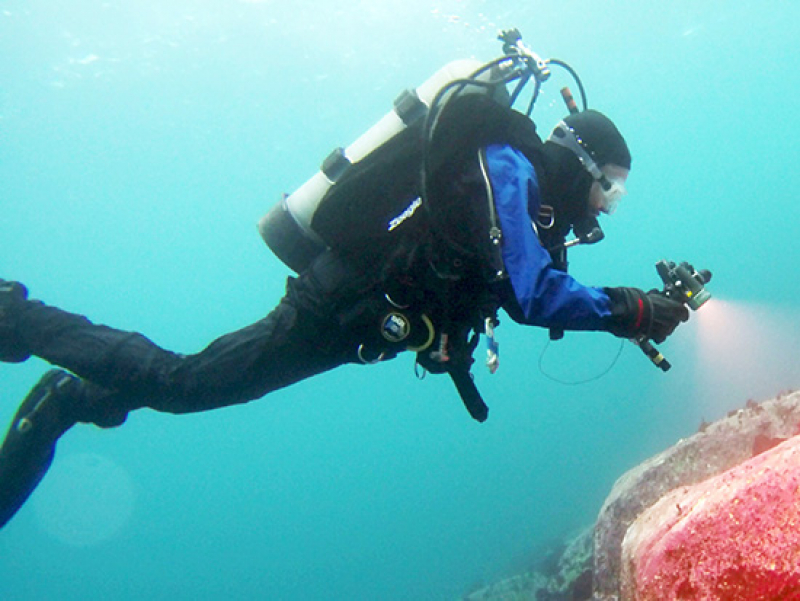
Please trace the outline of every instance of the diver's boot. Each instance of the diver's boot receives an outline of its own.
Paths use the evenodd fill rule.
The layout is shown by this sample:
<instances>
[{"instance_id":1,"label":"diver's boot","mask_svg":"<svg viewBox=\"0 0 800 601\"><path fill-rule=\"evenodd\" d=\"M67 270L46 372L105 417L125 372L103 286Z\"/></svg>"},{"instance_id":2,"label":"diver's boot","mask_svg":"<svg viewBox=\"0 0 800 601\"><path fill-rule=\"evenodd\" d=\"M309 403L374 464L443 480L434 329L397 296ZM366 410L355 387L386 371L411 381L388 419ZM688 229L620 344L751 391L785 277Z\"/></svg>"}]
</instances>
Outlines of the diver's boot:
<instances>
[{"instance_id":1,"label":"diver's boot","mask_svg":"<svg viewBox=\"0 0 800 601\"><path fill-rule=\"evenodd\" d=\"M45 374L26 396L16 413L0 449L0 529L4 526L24 503L42 479L52 462L57 440L70 428L77 423L75 407L80 396L81 380L63 370L53 369Z\"/></svg>"},{"instance_id":2,"label":"diver's boot","mask_svg":"<svg viewBox=\"0 0 800 601\"><path fill-rule=\"evenodd\" d=\"M27 301L28 292L25 286L17 282L0 279L0 362L18 363L27 360L31 355L25 348L17 330L17 315L23 305Z\"/></svg>"}]
</instances>

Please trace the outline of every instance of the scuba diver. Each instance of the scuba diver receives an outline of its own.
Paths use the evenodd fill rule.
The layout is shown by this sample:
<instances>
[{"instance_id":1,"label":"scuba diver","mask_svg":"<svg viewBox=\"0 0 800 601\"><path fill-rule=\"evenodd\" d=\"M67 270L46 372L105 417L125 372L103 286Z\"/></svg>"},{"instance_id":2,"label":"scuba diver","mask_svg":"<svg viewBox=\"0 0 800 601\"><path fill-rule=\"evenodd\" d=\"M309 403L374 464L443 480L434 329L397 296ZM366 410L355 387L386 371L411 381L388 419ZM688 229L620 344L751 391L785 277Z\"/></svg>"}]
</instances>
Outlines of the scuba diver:
<instances>
[{"instance_id":1,"label":"scuba diver","mask_svg":"<svg viewBox=\"0 0 800 601\"><path fill-rule=\"evenodd\" d=\"M407 351L416 353L416 363L427 371L450 375L471 416L484 421L488 411L469 374L475 348L483 335L488 343L487 363L492 372L499 362L494 335L499 308L519 323L549 328L554 338L565 330L605 331L622 338L661 342L689 315L685 305L658 292L629 287L604 288L584 286L567 273L566 249L602 239L598 215L612 213L624 194L632 159L626 142L612 121L599 111L574 107L543 142L529 115L510 106L531 78L537 86L530 107L550 64L529 51L515 30L503 33L505 55L485 65L462 61L449 65L417 89L399 97L392 112L351 147L335 150L312 180L279 203L260 223L261 234L272 250L295 271L278 306L257 323L220 337L197 354L183 355L160 348L143 335L92 323L88 318L29 298L27 287L19 282L0 280L0 361L19 364L34 355L58 367L46 372L20 404L0 449L0 528L7 523L32 493L52 462L57 440L78 422L108 428L122 425L129 412L144 407L175 414L206 411L249 401L344 364L382 362Z\"/></svg>"}]
</instances>

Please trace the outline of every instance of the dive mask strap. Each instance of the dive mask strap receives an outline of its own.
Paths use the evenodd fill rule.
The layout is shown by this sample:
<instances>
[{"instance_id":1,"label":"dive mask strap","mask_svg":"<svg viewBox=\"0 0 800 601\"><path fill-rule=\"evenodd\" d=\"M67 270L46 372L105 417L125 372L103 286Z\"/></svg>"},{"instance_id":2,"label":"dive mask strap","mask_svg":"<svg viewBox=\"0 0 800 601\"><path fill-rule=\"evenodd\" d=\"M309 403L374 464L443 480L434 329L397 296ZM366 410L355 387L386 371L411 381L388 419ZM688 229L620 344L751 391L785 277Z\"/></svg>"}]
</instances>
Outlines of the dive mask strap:
<instances>
[{"instance_id":1,"label":"dive mask strap","mask_svg":"<svg viewBox=\"0 0 800 601\"><path fill-rule=\"evenodd\" d=\"M599 182L604 189L611 189L611 184L605 175L600 169L588 150L585 148L584 143L577 133L566 122L561 121L556 126L547 141L552 142L571 151L579 160L583 166L595 180Z\"/></svg>"},{"instance_id":2,"label":"dive mask strap","mask_svg":"<svg viewBox=\"0 0 800 601\"><path fill-rule=\"evenodd\" d=\"M603 191L603 202L605 212L610 214L615 210L619 201L627 192L624 184L616 180L612 181L599 167L581 138L574 129L562 120L557 125L547 140L572 152L595 181L599 183Z\"/></svg>"}]
</instances>

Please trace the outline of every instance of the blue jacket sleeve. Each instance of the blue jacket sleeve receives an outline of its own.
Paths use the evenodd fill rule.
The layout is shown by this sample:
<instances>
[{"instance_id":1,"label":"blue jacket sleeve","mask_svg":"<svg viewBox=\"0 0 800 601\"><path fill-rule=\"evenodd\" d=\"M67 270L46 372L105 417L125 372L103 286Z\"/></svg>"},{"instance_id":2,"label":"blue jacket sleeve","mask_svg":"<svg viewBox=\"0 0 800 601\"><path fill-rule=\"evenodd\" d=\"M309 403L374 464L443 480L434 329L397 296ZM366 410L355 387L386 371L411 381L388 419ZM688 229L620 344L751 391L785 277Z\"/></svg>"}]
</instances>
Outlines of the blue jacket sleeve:
<instances>
[{"instance_id":1,"label":"blue jacket sleeve","mask_svg":"<svg viewBox=\"0 0 800 601\"><path fill-rule=\"evenodd\" d=\"M540 204L538 179L533 166L521 152L507 145L491 145L486 148L487 164L497 212L503 234L502 256L518 304L526 324L570 330L602 330L610 314L610 299L602 289L584 286L566 273L553 268L549 254L539 241L529 214L537 214Z\"/></svg>"}]
</instances>

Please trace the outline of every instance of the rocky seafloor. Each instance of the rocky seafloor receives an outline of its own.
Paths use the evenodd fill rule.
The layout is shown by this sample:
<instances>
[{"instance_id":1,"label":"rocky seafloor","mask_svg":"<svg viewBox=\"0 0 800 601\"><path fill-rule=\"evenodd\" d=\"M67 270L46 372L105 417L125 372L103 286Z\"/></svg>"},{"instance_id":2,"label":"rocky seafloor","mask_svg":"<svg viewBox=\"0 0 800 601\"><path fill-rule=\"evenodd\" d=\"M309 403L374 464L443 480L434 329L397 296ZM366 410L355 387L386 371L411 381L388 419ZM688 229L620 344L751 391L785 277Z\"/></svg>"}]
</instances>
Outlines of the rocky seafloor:
<instances>
[{"instance_id":1,"label":"rocky seafloor","mask_svg":"<svg viewBox=\"0 0 800 601\"><path fill-rule=\"evenodd\" d=\"M462 597L463 601L619 601L642 601L674 599L714 599L739 600L800 599L800 392L788 392L761 403L748 401L746 406L713 423L702 425L699 431L623 474L611 489L594 525L564 544L556 556L532 570L476 590Z\"/></svg>"}]
</instances>

